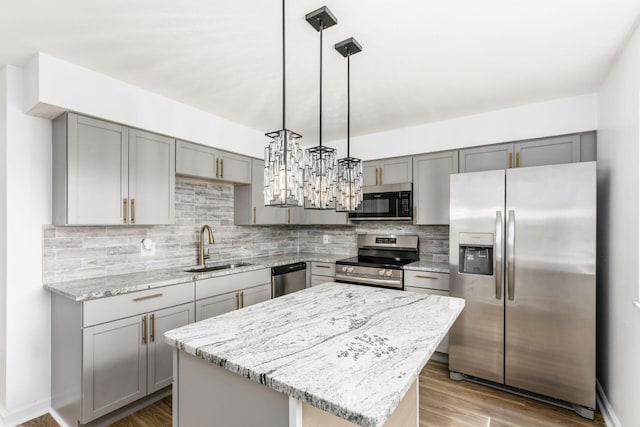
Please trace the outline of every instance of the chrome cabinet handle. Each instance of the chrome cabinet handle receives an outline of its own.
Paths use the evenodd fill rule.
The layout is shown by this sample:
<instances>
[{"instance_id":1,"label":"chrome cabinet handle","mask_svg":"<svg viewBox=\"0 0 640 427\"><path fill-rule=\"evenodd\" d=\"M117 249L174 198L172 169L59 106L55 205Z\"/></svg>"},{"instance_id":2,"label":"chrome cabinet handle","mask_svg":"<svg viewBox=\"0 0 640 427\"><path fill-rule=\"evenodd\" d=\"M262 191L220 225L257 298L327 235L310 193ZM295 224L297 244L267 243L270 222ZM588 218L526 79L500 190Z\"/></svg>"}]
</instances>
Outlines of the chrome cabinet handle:
<instances>
[{"instance_id":1,"label":"chrome cabinet handle","mask_svg":"<svg viewBox=\"0 0 640 427\"><path fill-rule=\"evenodd\" d=\"M128 200L129 199L125 198L123 200L123 223L126 224L128 223Z\"/></svg>"},{"instance_id":2,"label":"chrome cabinet handle","mask_svg":"<svg viewBox=\"0 0 640 427\"><path fill-rule=\"evenodd\" d=\"M493 265L495 280L495 297L498 301L502 299L502 282L503 260L503 254L502 241L503 237L502 226L502 211L496 211L494 243L494 250Z\"/></svg>"},{"instance_id":3,"label":"chrome cabinet handle","mask_svg":"<svg viewBox=\"0 0 640 427\"><path fill-rule=\"evenodd\" d=\"M146 344L147 342L147 320L146 315L142 317L142 344Z\"/></svg>"},{"instance_id":4,"label":"chrome cabinet handle","mask_svg":"<svg viewBox=\"0 0 640 427\"><path fill-rule=\"evenodd\" d=\"M507 278L508 282L507 285L508 299L512 301L515 299L515 214L514 210L510 210L508 215L507 246Z\"/></svg>"}]
</instances>

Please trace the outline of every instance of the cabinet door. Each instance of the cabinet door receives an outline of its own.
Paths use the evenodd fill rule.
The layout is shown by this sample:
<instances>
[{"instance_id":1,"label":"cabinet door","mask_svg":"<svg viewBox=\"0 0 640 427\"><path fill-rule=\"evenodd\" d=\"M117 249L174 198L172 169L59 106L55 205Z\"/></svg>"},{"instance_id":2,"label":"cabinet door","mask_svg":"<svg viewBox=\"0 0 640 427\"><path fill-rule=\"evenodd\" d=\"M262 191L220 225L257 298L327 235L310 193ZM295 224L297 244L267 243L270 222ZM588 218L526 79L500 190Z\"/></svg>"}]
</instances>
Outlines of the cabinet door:
<instances>
[{"instance_id":1,"label":"cabinet door","mask_svg":"<svg viewBox=\"0 0 640 427\"><path fill-rule=\"evenodd\" d=\"M505 169L516 166L513 159L513 144L500 144L491 146L465 149L459 151L459 169L460 173Z\"/></svg>"},{"instance_id":2,"label":"cabinet door","mask_svg":"<svg viewBox=\"0 0 640 427\"><path fill-rule=\"evenodd\" d=\"M414 223L430 225L437 224L449 224L450 175L458 172L458 151L453 151L414 157L413 175Z\"/></svg>"},{"instance_id":3,"label":"cabinet door","mask_svg":"<svg viewBox=\"0 0 640 427\"><path fill-rule=\"evenodd\" d=\"M176 143L176 173L178 174L191 176L210 179L216 179L215 161L217 153L215 149L197 144L178 140Z\"/></svg>"},{"instance_id":4,"label":"cabinet door","mask_svg":"<svg viewBox=\"0 0 640 427\"><path fill-rule=\"evenodd\" d=\"M449 291L436 290L405 286L405 290L407 291L432 295L449 296ZM443 339L435 351L442 353L448 354L449 342L449 333Z\"/></svg>"},{"instance_id":5,"label":"cabinet door","mask_svg":"<svg viewBox=\"0 0 640 427\"><path fill-rule=\"evenodd\" d=\"M527 141L515 143L515 167L525 167L567 163L580 162L580 135L571 135L569 136Z\"/></svg>"},{"instance_id":6,"label":"cabinet door","mask_svg":"<svg viewBox=\"0 0 640 427\"><path fill-rule=\"evenodd\" d=\"M189 303L157 311L149 314L148 331L148 354L147 359L148 363L147 376L147 393L149 394L167 386L172 384L173 376L173 347L165 343L164 338L164 333L168 331L194 322L195 315L195 307L193 303Z\"/></svg>"},{"instance_id":7,"label":"cabinet door","mask_svg":"<svg viewBox=\"0 0 640 427\"><path fill-rule=\"evenodd\" d=\"M68 132L67 149L67 224L87 225L92 224L108 225L124 223L124 202L128 197L128 131L126 127L70 113L67 119Z\"/></svg>"},{"instance_id":8,"label":"cabinet door","mask_svg":"<svg viewBox=\"0 0 640 427\"><path fill-rule=\"evenodd\" d=\"M207 298L196 301L196 321L198 321L212 317L232 311L239 308L239 292L234 292Z\"/></svg>"},{"instance_id":9,"label":"cabinet door","mask_svg":"<svg viewBox=\"0 0 640 427\"><path fill-rule=\"evenodd\" d=\"M175 220L175 140L167 137L138 130L131 129L129 135L129 182L130 224L173 224Z\"/></svg>"},{"instance_id":10,"label":"cabinet door","mask_svg":"<svg viewBox=\"0 0 640 427\"><path fill-rule=\"evenodd\" d=\"M311 275L311 286L314 286L319 285L323 283L329 282L333 282L334 280L333 278L325 276L313 275Z\"/></svg>"},{"instance_id":11,"label":"cabinet door","mask_svg":"<svg viewBox=\"0 0 640 427\"><path fill-rule=\"evenodd\" d=\"M82 423L86 423L138 399L146 396L147 346L142 340L146 333L145 326L147 315L131 317L90 327L83 329L82 406Z\"/></svg>"},{"instance_id":12,"label":"cabinet door","mask_svg":"<svg viewBox=\"0 0 640 427\"><path fill-rule=\"evenodd\" d=\"M412 182L412 157L405 157L401 158L385 159L378 162L382 164L379 172L378 185L390 184L407 183Z\"/></svg>"},{"instance_id":13,"label":"cabinet door","mask_svg":"<svg viewBox=\"0 0 640 427\"><path fill-rule=\"evenodd\" d=\"M251 305L271 299L271 284L269 283L250 288L244 289L241 294L241 307L247 307Z\"/></svg>"},{"instance_id":14,"label":"cabinet door","mask_svg":"<svg viewBox=\"0 0 640 427\"><path fill-rule=\"evenodd\" d=\"M260 160L254 160L252 167L252 199L253 203L251 215L252 224L259 225L281 224L285 224L287 219L287 208L269 207L264 205L264 161Z\"/></svg>"},{"instance_id":15,"label":"cabinet door","mask_svg":"<svg viewBox=\"0 0 640 427\"><path fill-rule=\"evenodd\" d=\"M219 178L229 182L242 183L250 184L252 179L251 172L252 168L251 165L252 159L248 157L226 152L219 152Z\"/></svg>"},{"instance_id":16,"label":"cabinet door","mask_svg":"<svg viewBox=\"0 0 640 427\"><path fill-rule=\"evenodd\" d=\"M377 162L370 161L368 162L363 162L363 186L371 186L378 185L378 176L377 178L378 170L378 166Z\"/></svg>"}]
</instances>

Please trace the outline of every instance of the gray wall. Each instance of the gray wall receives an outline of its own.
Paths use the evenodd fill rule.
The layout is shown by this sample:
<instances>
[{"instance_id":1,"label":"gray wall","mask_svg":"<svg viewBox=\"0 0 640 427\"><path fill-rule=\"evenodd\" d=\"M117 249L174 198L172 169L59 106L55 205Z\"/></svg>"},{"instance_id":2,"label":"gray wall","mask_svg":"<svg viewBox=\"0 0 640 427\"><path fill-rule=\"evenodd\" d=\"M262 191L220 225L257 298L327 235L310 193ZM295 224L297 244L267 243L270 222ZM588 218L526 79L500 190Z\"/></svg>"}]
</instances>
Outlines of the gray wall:
<instances>
[{"instance_id":1,"label":"gray wall","mask_svg":"<svg viewBox=\"0 0 640 427\"><path fill-rule=\"evenodd\" d=\"M90 227L45 225L43 229L43 283L134 272L168 267L187 266L196 264L199 233L202 224L209 224L214 231L215 244L210 246L211 262L255 256L303 252L317 252L341 255L351 255L356 253L356 233L370 232L393 233L416 233L420 235L421 259L448 261L448 226L417 226L394 223L379 223L356 226L234 226L233 221L233 185L213 183L178 177L176 181L176 224L164 226L108 226ZM140 241L146 237L152 238L156 245L155 256L145 257L140 256ZM326 234L330 236L330 244L322 244L322 237Z\"/></svg>"},{"instance_id":2,"label":"gray wall","mask_svg":"<svg viewBox=\"0 0 640 427\"><path fill-rule=\"evenodd\" d=\"M599 93L599 124L597 149L598 167L598 306L598 330L597 377L621 426L640 426L640 406L638 402L638 387L640 379L640 310L632 303L639 300L639 228L638 223L639 205L639 168L640 84L640 31L637 29L604 81Z\"/></svg>"}]
</instances>

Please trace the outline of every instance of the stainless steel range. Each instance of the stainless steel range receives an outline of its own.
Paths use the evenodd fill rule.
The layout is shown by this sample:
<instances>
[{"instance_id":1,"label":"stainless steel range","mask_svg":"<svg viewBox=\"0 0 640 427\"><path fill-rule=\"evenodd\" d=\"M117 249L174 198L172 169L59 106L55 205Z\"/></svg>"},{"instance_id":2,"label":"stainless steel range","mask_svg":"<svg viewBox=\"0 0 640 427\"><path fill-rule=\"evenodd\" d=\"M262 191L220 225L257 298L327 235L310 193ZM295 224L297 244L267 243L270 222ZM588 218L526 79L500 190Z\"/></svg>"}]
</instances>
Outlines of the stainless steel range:
<instances>
[{"instance_id":1,"label":"stainless steel range","mask_svg":"<svg viewBox=\"0 0 640 427\"><path fill-rule=\"evenodd\" d=\"M407 264L418 260L419 248L418 235L382 235L358 234L358 256L336 261L336 282L356 284L403 289L403 266Z\"/></svg>"}]
</instances>

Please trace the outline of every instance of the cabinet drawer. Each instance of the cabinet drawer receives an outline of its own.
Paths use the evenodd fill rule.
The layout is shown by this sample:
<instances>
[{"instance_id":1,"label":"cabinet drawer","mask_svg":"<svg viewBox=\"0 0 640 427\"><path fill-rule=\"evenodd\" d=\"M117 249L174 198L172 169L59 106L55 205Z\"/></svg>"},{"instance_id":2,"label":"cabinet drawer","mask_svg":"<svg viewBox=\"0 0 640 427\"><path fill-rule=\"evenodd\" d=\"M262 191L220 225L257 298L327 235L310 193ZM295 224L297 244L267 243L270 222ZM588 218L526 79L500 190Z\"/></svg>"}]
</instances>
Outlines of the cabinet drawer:
<instances>
[{"instance_id":1,"label":"cabinet drawer","mask_svg":"<svg viewBox=\"0 0 640 427\"><path fill-rule=\"evenodd\" d=\"M271 282L271 273L270 269L266 268L247 272L233 274L212 278L200 280L196 280L196 300L244 289L250 287Z\"/></svg>"},{"instance_id":2,"label":"cabinet drawer","mask_svg":"<svg viewBox=\"0 0 640 427\"><path fill-rule=\"evenodd\" d=\"M192 302L194 297L194 285L192 281L181 284L150 289L147 290L87 301L83 302L83 327L94 325L160 309L190 302Z\"/></svg>"},{"instance_id":3,"label":"cabinet drawer","mask_svg":"<svg viewBox=\"0 0 640 427\"><path fill-rule=\"evenodd\" d=\"M329 277L334 278L336 273L335 267L335 263L317 262L312 262L312 267L311 271L312 275L325 276Z\"/></svg>"},{"instance_id":4,"label":"cabinet drawer","mask_svg":"<svg viewBox=\"0 0 640 427\"><path fill-rule=\"evenodd\" d=\"M405 276L404 280L405 282L405 287L416 287L426 289L435 289L449 291L449 274L445 273L426 272L422 271L404 270Z\"/></svg>"}]
</instances>

